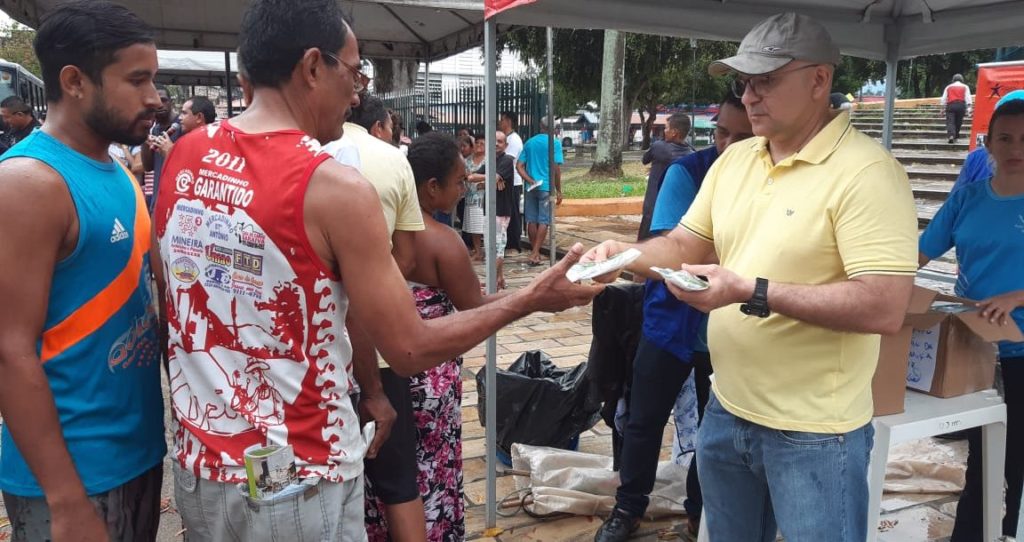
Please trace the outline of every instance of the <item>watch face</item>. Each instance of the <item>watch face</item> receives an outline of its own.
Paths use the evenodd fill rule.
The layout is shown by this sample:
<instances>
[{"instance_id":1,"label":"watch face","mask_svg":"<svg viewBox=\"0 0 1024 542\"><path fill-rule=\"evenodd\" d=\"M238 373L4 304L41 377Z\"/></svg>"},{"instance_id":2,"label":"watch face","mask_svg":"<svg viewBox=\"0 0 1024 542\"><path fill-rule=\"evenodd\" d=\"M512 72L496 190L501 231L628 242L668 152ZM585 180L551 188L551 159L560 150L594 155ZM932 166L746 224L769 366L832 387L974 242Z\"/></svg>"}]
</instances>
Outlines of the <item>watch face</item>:
<instances>
[{"instance_id":1,"label":"watch face","mask_svg":"<svg viewBox=\"0 0 1024 542\"><path fill-rule=\"evenodd\" d=\"M759 317L764 318L770 315L770 310L766 307L749 304L744 304L740 306L740 311L747 315Z\"/></svg>"}]
</instances>

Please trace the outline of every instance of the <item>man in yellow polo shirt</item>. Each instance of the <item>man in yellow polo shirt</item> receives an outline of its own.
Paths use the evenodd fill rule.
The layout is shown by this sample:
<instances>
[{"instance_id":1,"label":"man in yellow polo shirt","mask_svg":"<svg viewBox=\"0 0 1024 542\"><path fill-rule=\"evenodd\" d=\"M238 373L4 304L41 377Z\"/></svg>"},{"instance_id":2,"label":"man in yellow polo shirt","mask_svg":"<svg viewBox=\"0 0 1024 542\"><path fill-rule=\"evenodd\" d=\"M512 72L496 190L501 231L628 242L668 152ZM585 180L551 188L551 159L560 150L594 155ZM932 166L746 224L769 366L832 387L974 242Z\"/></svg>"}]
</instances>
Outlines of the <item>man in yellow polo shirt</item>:
<instances>
[{"instance_id":1,"label":"man in yellow polo shirt","mask_svg":"<svg viewBox=\"0 0 1024 542\"><path fill-rule=\"evenodd\" d=\"M710 313L708 338L715 372L713 390L698 437L698 465L710 538L732 542L774 540L777 527L788 542L863 541L866 537L868 460L873 441L871 379L876 365L881 335L899 330L909 301L915 270L916 213L909 183L901 166L877 143L852 127L848 111L829 112L829 93L839 52L824 27L809 17L786 13L762 21L743 39L737 55L711 64L711 75L734 74L733 90L744 102L756 137L730 147L713 166L682 223L668 235L636 246L644 253L629 269L651 277L650 266L677 267L703 262L717 252L719 265L688 265L681 268L708 278L709 289L693 293L669 286L680 300ZM583 258L598 262L630 246L606 241Z\"/></svg>"},{"instance_id":2,"label":"man in yellow polo shirt","mask_svg":"<svg viewBox=\"0 0 1024 542\"><path fill-rule=\"evenodd\" d=\"M365 463L366 482L365 495L369 498L375 497L383 501L390 535L396 541L423 539L426 528L423 504L417 483L416 438L409 379L398 375L372 348L367 336L350 316L346 325L354 347L354 375L360 388L359 410L363 421L374 419L378 430L388 431L385 440L376 439L371 443ZM325 146L325 150L341 163L357 168L378 192L392 244L392 254L404 277L415 266L414 235L425 229L412 170L405 155L390 143L390 117L382 99L364 93L344 126L344 137Z\"/></svg>"}]
</instances>

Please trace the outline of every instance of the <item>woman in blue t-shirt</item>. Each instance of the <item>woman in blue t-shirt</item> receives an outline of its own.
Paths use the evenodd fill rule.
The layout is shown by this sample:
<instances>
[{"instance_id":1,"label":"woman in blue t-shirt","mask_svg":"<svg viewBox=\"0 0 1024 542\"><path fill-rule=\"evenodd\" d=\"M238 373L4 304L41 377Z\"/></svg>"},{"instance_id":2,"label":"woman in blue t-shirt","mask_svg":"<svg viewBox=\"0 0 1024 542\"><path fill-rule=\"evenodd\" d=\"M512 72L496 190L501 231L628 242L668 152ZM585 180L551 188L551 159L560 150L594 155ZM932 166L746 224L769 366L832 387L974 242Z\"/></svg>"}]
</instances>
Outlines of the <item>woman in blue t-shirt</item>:
<instances>
[{"instance_id":1,"label":"woman in blue t-shirt","mask_svg":"<svg viewBox=\"0 0 1024 542\"><path fill-rule=\"evenodd\" d=\"M919 245L921 266L955 247L959 270L955 293L968 298L982 300L979 304L982 315L992 321L1024 328L1024 182L1024 91L1014 91L1000 100L991 118L986 146L995 164L994 175L988 180L971 184L952 192L921 237ZM1003 521L1003 534L1015 537L1024 476L1024 343L1001 341L998 346L1007 409L1006 492L1006 515ZM982 478L981 431L976 429L969 432L969 451L965 487L959 502L951 542L982 541Z\"/></svg>"}]
</instances>

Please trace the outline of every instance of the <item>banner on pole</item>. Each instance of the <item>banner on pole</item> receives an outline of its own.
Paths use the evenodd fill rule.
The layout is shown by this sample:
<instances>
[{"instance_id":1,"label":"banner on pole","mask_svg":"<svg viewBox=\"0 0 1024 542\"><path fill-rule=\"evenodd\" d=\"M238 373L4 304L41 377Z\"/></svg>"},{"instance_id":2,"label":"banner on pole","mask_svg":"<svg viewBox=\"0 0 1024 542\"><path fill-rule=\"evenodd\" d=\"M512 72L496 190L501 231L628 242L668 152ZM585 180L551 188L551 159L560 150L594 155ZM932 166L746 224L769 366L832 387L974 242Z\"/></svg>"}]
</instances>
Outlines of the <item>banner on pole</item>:
<instances>
[{"instance_id":1,"label":"banner on pole","mask_svg":"<svg viewBox=\"0 0 1024 542\"><path fill-rule=\"evenodd\" d=\"M988 132L990 118L999 99L1012 91L1024 88L1024 62L1014 62L988 63L979 65L978 78L976 89L970 144L970 150L974 151Z\"/></svg>"},{"instance_id":2,"label":"banner on pole","mask_svg":"<svg viewBox=\"0 0 1024 542\"><path fill-rule=\"evenodd\" d=\"M485 0L484 4L485 10L484 14L485 19L489 19L499 13L516 7L530 4L535 2L538 0Z\"/></svg>"}]
</instances>

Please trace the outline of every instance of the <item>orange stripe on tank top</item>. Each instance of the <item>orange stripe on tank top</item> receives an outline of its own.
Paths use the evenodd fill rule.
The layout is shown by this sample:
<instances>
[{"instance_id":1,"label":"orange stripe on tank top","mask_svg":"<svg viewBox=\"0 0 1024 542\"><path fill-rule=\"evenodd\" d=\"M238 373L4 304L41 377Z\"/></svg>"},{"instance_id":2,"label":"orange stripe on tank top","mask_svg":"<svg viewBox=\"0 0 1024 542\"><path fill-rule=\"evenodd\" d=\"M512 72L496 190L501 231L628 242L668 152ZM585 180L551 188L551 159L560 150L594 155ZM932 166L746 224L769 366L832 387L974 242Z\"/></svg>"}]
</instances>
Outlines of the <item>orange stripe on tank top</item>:
<instances>
[{"instance_id":1,"label":"orange stripe on tank top","mask_svg":"<svg viewBox=\"0 0 1024 542\"><path fill-rule=\"evenodd\" d=\"M114 159L125 173L134 189L136 204L133 234L134 242L131 254L125 268L100 292L60 322L43 333L41 361L45 363L64 352L102 327L130 298L138 286L144 258L150 247L150 220L142 193L133 176L120 162Z\"/></svg>"}]
</instances>

